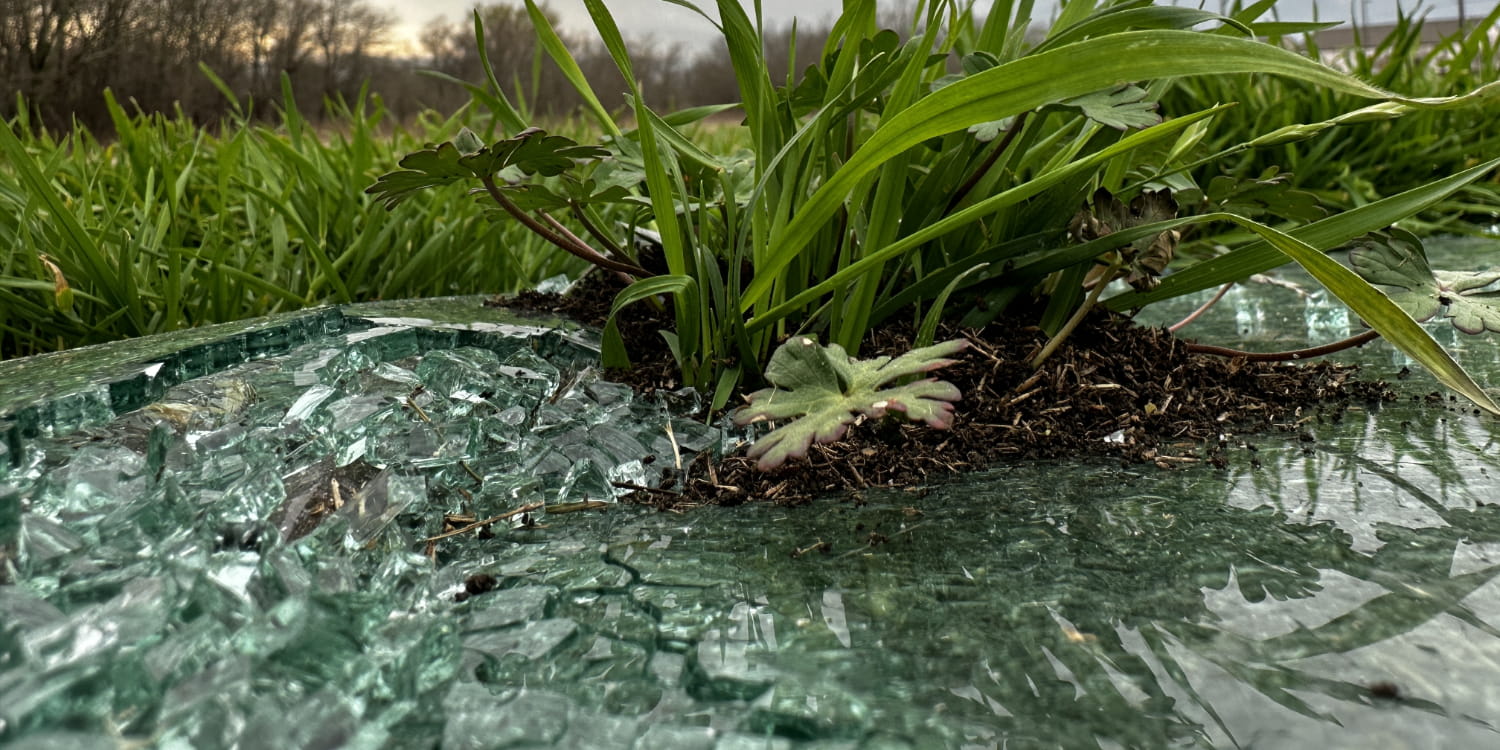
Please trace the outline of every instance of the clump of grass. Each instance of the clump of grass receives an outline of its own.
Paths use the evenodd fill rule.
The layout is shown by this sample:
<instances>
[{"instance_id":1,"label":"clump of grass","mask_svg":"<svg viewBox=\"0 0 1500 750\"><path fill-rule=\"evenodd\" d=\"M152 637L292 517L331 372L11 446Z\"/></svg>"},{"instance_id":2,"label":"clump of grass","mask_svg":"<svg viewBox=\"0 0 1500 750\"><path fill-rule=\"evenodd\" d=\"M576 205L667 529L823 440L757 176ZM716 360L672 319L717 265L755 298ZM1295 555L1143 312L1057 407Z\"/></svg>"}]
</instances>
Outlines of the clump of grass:
<instances>
[{"instance_id":1,"label":"clump of grass","mask_svg":"<svg viewBox=\"0 0 1500 750\"><path fill-rule=\"evenodd\" d=\"M676 325L663 333L689 383L708 390L719 407L744 386L757 385L774 345L794 333L813 334L856 355L870 328L900 315L919 324L927 344L940 319L985 324L1020 299L1046 306L1042 325L1059 342L1092 304L1127 309L1242 278L1295 259L1380 333L1488 410L1496 407L1410 316L1323 251L1450 202L1497 164L1469 154L1432 179L1327 217L1290 176L1240 165L1269 149L1316 148L1321 135L1454 113L1481 113L1500 87L1476 59L1436 98L1393 92L1412 80L1396 75L1371 83L1252 37L1258 28L1286 35L1316 26L1260 22L1267 0L1229 16L1138 1L1066 1L1051 29L1035 40L1029 2L998 2L981 19L967 2L918 2L901 32L880 27L874 0L848 3L811 68L782 86L770 77L758 19L733 0L719 0L716 22L740 86L738 102L663 114L646 107L628 49L603 1L586 0L602 41L631 89L629 113L608 112L540 7L527 2L541 47L581 95L590 127L565 134L607 159L535 178L488 158L535 123L502 93L491 68L464 112L383 137L379 99L332 104L338 125L316 136L286 93L278 126L255 126L238 113L214 131L175 116L132 114L110 99L118 140L103 145L82 128L57 138L19 119L0 130L0 309L0 353L10 356L335 301L506 291L591 261L631 280L614 309L671 301ZM472 116L480 131L461 142L466 172L448 174L429 196L380 212L360 189L407 154L452 134ZM1255 96L1266 79L1322 92L1324 103L1286 120L1264 121ZM1165 188L1181 215L1106 221L1089 195L1110 195L1122 206ZM663 241L660 266L638 263L627 240L637 227L655 230ZM458 183L466 179L508 199L489 211L521 222L492 222ZM1179 101L1180 92L1228 80L1213 107ZM1160 238L1189 228L1228 227L1215 243ZM605 364L629 363L612 324L605 331ZM738 129L704 128L700 123L732 107L744 118ZM1481 54L1490 42L1467 36L1458 53ZM1350 179L1381 182L1376 165L1361 165ZM1176 255L1178 271L1157 284L1154 274ZM1480 130L1460 136L1483 145Z\"/></svg>"},{"instance_id":2,"label":"clump of grass","mask_svg":"<svg viewBox=\"0 0 1500 750\"><path fill-rule=\"evenodd\" d=\"M482 208L454 190L388 213L376 210L359 189L402 153L455 128L457 121L427 116L408 128L389 126L378 96L363 96L351 103L331 101L328 123L315 129L299 112L288 90L277 123L256 125L233 103L236 113L212 128L181 115L130 113L106 91L105 97L117 136L103 142L82 126L61 135L33 127L23 116L0 133L0 357L11 357L335 302L513 291L560 272L576 274L582 265L567 257L529 251L529 235L522 229L485 220Z\"/></svg>"},{"instance_id":3,"label":"clump of grass","mask_svg":"<svg viewBox=\"0 0 1500 750\"><path fill-rule=\"evenodd\" d=\"M576 170L571 185L610 185L618 194L600 201L635 211L632 223L648 224L661 234L666 270L655 274L639 267L622 240L598 235L601 265L634 281L615 301L614 312L671 297L677 325L664 333L688 383L712 391L718 408L743 384L758 383L772 346L791 333L816 333L853 354L871 327L895 316L912 316L930 336L950 299L965 299L966 324L992 321L1017 299L1040 299L1053 348L1095 303L1129 308L1241 278L1294 259L1384 336L1476 403L1499 414L1498 408L1410 316L1323 251L1432 207L1490 171L1500 160L1486 162L1336 216L1288 222L1274 210L1303 201L1276 175L1231 176L1228 182L1199 187L1191 170L1269 147L1303 142L1344 125L1479 107L1500 89L1494 81L1454 97L1418 98L1392 92L1288 50L1253 40L1255 20L1271 6L1265 1L1232 17L1132 0L1117 3L1065 2L1055 24L1038 44L1027 42L1031 4L999 2L980 20L970 4L932 0L916 3L906 35L877 26L875 2L847 3L816 64L794 83L779 87L771 80L756 19L734 0L718 0L716 22L738 78L746 153L718 155L695 144L682 128L712 110L660 114L645 106L625 42L603 1L585 0L598 32L631 89L634 129L628 130L604 108L545 14L527 0L540 44L589 104L611 158ZM1180 80L1267 74L1361 103L1317 112L1317 119L1261 127L1253 110L1222 105L1159 113L1162 96ZM1232 225L1248 239L1157 284L1155 277L1172 258L1183 227ZM455 169L441 166L426 176L433 186L466 179L492 187L506 165L490 157L515 146L465 138L455 147ZM1127 211L1147 190L1163 188L1220 197L1185 214ZM514 134L525 127L492 78L485 102ZM605 331L605 364L629 364L612 319ZM1129 281L1132 290L1106 299L1100 296L1116 278ZM1089 194L1112 200L1082 211ZM538 212L524 221L538 225L553 219ZM370 188L391 196L394 182ZM579 209L576 197L552 205ZM1154 202L1174 203L1166 190Z\"/></svg>"},{"instance_id":4,"label":"clump of grass","mask_svg":"<svg viewBox=\"0 0 1500 750\"><path fill-rule=\"evenodd\" d=\"M1492 127L1493 105L1448 109L1414 117L1363 120L1356 126L1335 128L1312 138L1247 150L1191 170L1195 183L1205 185L1220 174L1243 180L1272 172L1285 173L1290 186L1309 192L1330 210L1348 210L1422 185L1436 178L1459 172L1500 153L1500 133ZM1414 97L1443 97L1463 94L1500 79L1500 50L1497 46L1500 12L1500 7L1434 43L1424 43L1424 18L1402 12L1389 35L1339 50L1320 49L1313 34L1296 34L1297 28L1279 27L1269 41L1305 51L1360 79ZM1226 101L1239 101L1247 116L1223 119L1204 139L1203 145L1216 150L1253 140L1258 134L1303 123L1330 120L1366 104L1352 95L1281 77L1236 75L1179 79L1163 95L1163 106L1181 110L1195 109ZM1473 233L1472 220L1491 223L1500 209L1500 185L1493 179L1473 183L1403 223L1425 233Z\"/></svg>"}]
</instances>

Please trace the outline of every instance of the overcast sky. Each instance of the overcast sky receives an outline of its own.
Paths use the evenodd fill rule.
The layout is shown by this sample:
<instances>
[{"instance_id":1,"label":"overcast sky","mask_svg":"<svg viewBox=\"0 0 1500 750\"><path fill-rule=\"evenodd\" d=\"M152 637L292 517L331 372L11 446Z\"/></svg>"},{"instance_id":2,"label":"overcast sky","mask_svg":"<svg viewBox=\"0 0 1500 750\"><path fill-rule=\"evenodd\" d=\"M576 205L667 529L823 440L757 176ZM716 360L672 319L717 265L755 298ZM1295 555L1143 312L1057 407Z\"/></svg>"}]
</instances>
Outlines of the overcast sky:
<instances>
[{"instance_id":1,"label":"overcast sky","mask_svg":"<svg viewBox=\"0 0 1500 750\"><path fill-rule=\"evenodd\" d=\"M660 0L606 0L606 5L627 38L653 38L660 41L705 42L717 33L707 21L689 10ZM441 15L452 21L467 18L475 4L474 0L383 0L396 13L402 28L397 33L412 38L432 18ZM842 5L841 0L761 0L766 19L789 19L795 16L815 20L834 16ZM593 27L582 0L548 0L546 4L565 26L577 30L590 31ZM694 3L717 17L715 0L705 0ZM500 0L522 6L524 0ZM376 0L372 5L381 6L381 0ZM497 0L488 0L483 4L492 4Z\"/></svg>"},{"instance_id":2,"label":"overcast sky","mask_svg":"<svg viewBox=\"0 0 1500 750\"><path fill-rule=\"evenodd\" d=\"M660 0L605 0L625 35L636 38L653 38L659 41L704 42L714 34L713 28L704 20L688 10ZM1398 3L1387 0L1282 0L1276 8L1282 20L1312 20L1315 6L1319 20L1346 20L1365 13L1371 23L1393 20ZM399 19L398 35L411 40L429 20L441 15L452 21L466 18L474 0L375 0L374 5L388 7ZM784 21L795 16L814 21L832 17L842 4L840 0L761 0L767 21ZM592 26L582 0L549 0L548 4L565 25L577 30L590 30ZM1459 0L1430 0L1422 5L1431 9L1430 18L1452 18L1458 16ZM1481 15L1494 7L1496 0L1464 0L1465 12L1470 17ZM1040 17L1050 15L1054 2L1038 0L1036 15ZM1205 0L1207 9L1217 10L1222 6L1219 0ZM714 0L701 0L698 5L709 11L715 6ZM990 5L990 0L980 0L977 7L984 9ZM1197 5L1196 0L1178 0L1178 4ZM1415 7L1416 3L1407 1L1402 7ZM523 0L505 0L520 6ZM748 8L752 2L741 0Z\"/></svg>"}]
</instances>

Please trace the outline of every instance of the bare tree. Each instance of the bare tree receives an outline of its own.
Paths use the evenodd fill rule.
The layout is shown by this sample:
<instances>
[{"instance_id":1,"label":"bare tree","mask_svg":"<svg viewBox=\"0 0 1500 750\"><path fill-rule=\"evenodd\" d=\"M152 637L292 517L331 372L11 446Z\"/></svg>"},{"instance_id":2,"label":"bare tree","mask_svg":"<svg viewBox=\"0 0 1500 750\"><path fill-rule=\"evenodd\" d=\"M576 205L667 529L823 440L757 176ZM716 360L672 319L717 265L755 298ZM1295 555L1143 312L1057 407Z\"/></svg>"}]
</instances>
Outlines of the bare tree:
<instances>
[{"instance_id":1,"label":"bare tree","mask_svg":"<svg viewBox=\"0 0 1500 750\"><path fill-rule=\"evenodd\" d=\"M74 119L90 126L109 126L102 90L112 89L117 99L145 111L181 111L200 120L223 116L229 103L199 67L207 65L240 101L279 102L281 78L289 79L300 111L316 117L325 98L351 98L367 84L397 116L410 116L427 107L450 111L469 101L462 87L438 85L417 76L422 67L475 83L485 80L469 19L431 21L420 33L421 60L396 60L387 41L395 19L362 0L0 0L0 80L12 84L27 107L45 123L65 125ZM529 14L512 0L478 7L486 29L486 50L502 90L525 111L538 115L570 113L582 106L579 95L539 46ZM632 40L632 68L650 104L657 109L734 101L738 96L734 73L721 49L695 52L681 45ZM626 110L628 85L596 35L557 29L606 108ZM769 30L765 42L774 82L780 84L817 59L828 28L798 29L793 56L791 26ZM18 99L0 96L0 117L13 116ZM277 108L261 105L250 110L264 116Z\"/></svg>"},{"instance_id":2,"label":"bare tree","mask_svg":"<svg viewBox=\"0 0 1500 750\"><path fill-rule=\"evenodd\" d=\"M0 79L14 81L18 91L29 96L51 95L61 78L67 31L78 14L77 3L70 0L0 0L0 64Z\"/></svg>"}]
</instances>

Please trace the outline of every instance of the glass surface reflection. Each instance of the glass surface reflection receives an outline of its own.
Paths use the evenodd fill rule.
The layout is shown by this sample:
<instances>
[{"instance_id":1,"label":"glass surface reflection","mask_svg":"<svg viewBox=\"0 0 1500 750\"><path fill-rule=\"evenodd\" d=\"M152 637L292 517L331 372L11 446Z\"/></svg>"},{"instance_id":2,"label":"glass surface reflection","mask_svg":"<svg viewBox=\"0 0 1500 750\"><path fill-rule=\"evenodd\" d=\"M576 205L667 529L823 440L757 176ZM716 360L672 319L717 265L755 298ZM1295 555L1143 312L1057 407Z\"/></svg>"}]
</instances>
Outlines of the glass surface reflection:
<instances>
[{"instance_id":1,"label":"glass surface reflection","mask_svg":"<svg viewBox=\"0 0 1500 750\"><path fill-rule=\"evenodd\" d=\"M1401 402L1306 417L1276 433L1231 439L1226 470L1049 463L997 468L929 488L881 491L791 509L749 505L670 514L611 503L624 486L670 483L675 456L730 448L735 437L682 416L700 405L690 393L644 399L592 372L592 337L449 299L317 312L154 342L13 365L1 373L35 384L30 401L5 395L0 453L0 742L14 747L101 746L752 748L1175 747L1486 747L1500 743L1500 508L1493 500L1497 428L1436 391L1421 372L1395 381L1407 361L1378 342L1348 355L1402 390ZM1286 285L1249 284L1186 333L1217 342L1248 339L1270 349L1341 337L1359 323ZM1482 339L1449 340L1481 382L1500 382L1500 353ZM536 508L486 527L452 532L530 504Z\"/></svg>"}]
</instances>

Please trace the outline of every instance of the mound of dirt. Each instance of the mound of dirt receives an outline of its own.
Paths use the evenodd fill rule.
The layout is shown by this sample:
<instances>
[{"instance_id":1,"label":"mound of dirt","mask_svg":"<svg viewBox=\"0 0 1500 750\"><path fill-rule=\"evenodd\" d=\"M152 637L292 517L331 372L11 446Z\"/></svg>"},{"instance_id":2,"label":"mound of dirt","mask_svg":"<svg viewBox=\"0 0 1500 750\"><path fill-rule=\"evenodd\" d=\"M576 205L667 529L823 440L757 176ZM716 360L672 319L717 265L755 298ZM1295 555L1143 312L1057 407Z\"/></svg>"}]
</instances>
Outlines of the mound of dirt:
<instances>
[{"instance_id":1,"label":"mound of dirt","mask_svg":"<svg viewBox=\"0 0 1500 750\"><path fill-rule=\"evenodd\" d=\"M1092 456L1114 457L1128 463L1151 463L1165 469L1203 462L1222 467L1233 435L1276 430L1298 431L1308 421L1338 419L1351 404L1386 401L1396 397L1386 383L1359 380L1353 367L1324 362L1287 364L1252 362L1189 352L1185 342L1162 329L1142 328L1123 317L1101 311L1091 316L1038 371L1027 364L1047 340L1033 320L1010 318L981 330L940 330L938 341L961 336L971 342L958 363L935 373L963 391L952 430L939 430L893 420L855 425L839 443L814 446L808 458L767 474L742 455L692 463L684 492L637 492L634 499L667 508L752 501L797 503L825 493L855 491L874 486L913 486L1006 461ZM637 304L619 325L636 367L610 375L643 391L678 388L677 369L658 331L672 326L670 311ZM499 305L565 315L601 327L614 294L606 280L579 285L567 296L527 293L497 301ZM860 356L897 355L911 349L912 329L897 324L873 331Z\"/></svg>"}]
</instances>

